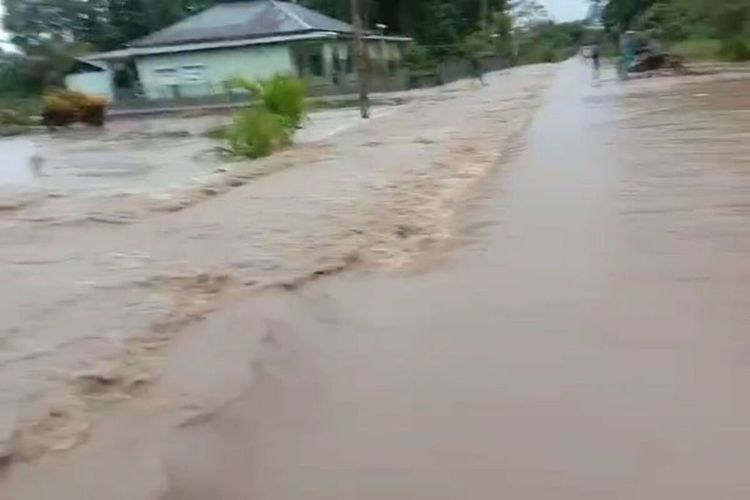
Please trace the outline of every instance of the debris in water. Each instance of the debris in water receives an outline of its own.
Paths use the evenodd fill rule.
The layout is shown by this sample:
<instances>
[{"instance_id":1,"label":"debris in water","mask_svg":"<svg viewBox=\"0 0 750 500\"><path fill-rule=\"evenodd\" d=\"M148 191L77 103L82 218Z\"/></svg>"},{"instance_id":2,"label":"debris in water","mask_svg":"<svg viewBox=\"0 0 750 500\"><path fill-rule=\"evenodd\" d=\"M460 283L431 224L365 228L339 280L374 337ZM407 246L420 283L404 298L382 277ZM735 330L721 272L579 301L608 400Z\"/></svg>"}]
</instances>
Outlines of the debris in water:
<instances>
[{"instance_id":1,"label":"debris in water","mask_svg":"<svg viewBox=\"0 0 750 500\"><path fill-rule=\"evenodd\" d=\"M37 415L28 419L27 423L22 423L18 430L14 433L11 449L12 453L10 458L29 461L36 459L49 452L58 452L70 450L81 444L87 439L89 431L89 425L84 411L82 407L68 403L55 403L47 406Z\"/></svg>"}]
</instances>

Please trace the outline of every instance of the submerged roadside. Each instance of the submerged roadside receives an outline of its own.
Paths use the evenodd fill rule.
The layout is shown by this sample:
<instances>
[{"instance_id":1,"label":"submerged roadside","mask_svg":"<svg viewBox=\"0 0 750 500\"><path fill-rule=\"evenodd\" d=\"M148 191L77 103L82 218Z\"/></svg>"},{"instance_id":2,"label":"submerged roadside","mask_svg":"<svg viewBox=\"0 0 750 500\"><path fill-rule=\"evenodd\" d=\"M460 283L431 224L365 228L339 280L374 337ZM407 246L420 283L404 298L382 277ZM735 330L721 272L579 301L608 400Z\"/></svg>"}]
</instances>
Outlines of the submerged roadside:
<instances>
[{"instance_id":1,"label":"submerged roadside","mask_svg":"<svg viewBox=\"0 0 750 500\"><path fill-rule=\"evenodd\" d=\"M451 239L452 215L459 200L490 173L531 118L556 68L542 65L495 74L484 89L466 81L447 89L451 95L420 99L366 125L266 159L277 173L211 196L175 212L154 213L127 224L93 224L40 227L34 224L9 223L3 232L2 269L7 287L0 303L0 311L6 320L0 339L0 420L10 442L11 486L36 466L23 463L46 457L44 463L65 462L65 455L49 456L49 452L74 450L88 440L100 446L97 421L116 421L122 401L137 402L161 373L173 338L186 329L198 326L216 311L266 288L296 289L305 282L355 266L399 266L428 249L439 248Z\"/></svg>"}]
</instances>

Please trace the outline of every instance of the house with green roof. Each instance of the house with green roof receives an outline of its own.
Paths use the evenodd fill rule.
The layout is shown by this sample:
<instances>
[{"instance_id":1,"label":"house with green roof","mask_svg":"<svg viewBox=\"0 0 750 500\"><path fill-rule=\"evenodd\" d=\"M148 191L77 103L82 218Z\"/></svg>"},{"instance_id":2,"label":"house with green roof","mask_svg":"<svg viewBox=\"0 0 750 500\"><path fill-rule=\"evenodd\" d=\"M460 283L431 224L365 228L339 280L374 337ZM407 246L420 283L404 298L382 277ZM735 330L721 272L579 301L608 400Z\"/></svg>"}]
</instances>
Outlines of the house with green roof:
<instances>
[{"instance_id":1,"label":"house with green roof","mask_svg":"<svg viewBox=\"0 0 750 500\"><path fill-rule=\"evenodd\" d=\"M108 98L116 100L136 81L141 95L149 99L163 99L204 96L226 92L225 82L234 77L265 79L280 73L294 75L307 79L311 86L339 86L356 79L353 58L353 29L351 25L294 3L277 0L249 0L219 4L145 37L131 42L123 49L90 56L84 59L98 76L70 79L75 82L86 82L75 89L86 92L89 82L107 79L106 85L98 81L97 88L109 86L111 92ZM369 58L373 66L387 69L397 66L411 40L407 37L388 36L381 32L367 31L364 36Z\"/></svg>"}]
</instances>

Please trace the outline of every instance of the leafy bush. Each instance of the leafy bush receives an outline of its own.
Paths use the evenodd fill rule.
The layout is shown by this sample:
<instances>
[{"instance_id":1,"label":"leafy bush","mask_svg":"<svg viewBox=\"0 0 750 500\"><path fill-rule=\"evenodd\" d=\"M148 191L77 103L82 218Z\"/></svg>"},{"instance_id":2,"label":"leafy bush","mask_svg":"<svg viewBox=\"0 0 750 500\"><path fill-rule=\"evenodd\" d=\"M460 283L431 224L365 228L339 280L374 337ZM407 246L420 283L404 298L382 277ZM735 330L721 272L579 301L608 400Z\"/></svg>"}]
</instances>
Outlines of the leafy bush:
<instances>
[{"instance_id":1,"label":"leafy bush","mask_svg":"<svg viewBox=\"0 0 750 500\"><path fill-rule=\"evenodd\" d=\"M262 107L242 111L235 116L233 122L226 131L226 135L232 150L235 154L252 158L258 158L269 155L277 148L291 143L292 133L284 122L283 117Z\"/></svg>"},{"instance_id":2,"label":"leafy bush","mask_svg":"<svg viewBox=\"0 0 750 500\"><path fill-rule=\"evenodd\" d=\"M103 126L105 121L106 101L100 98L77 92L59 90L48 93L44 98L43 123L49 127L69 126L77 121L92 126Z\"/></svg>"},{"instance_id":3,"label":"leafy bush","mask_svg":"<svg viewBox=\"0 0 750 500\"><path fill-rule=\"evenodd\" d=\"M290 129L298 129L306 116L306 97L307 91L305 83L301 80L284 74L279 74L268 80L254 81L242 78L231 79L227 84L230 88L239 88L249 92L259 99L266 110L281 117L284 125Z\"/></svg>"},{"instance_id":4,"label":"leafy bush","mask_svg":"<svg viewBox=\"0 0 750 500\"><path fill-rule=\"evenodd\" d=\"M242 111L235 116L232 124L224 130L215 132L215 136L228 140L230 147L235 154L252 158L257 158L271 154L276 148L290 144L296 129L300 127L306 116L306 87L303 81L289 76L280 74L268 80L254 81L242 78L235 78L225 82L228 89L241 89L250 93L260 101L255 107Z\"/></svg>"},{"instance_id":5,"label":"leafy bush","mask_svg":"<svg viewBox=\"0 0 750 500\"><path fill-rule=\"evenodd\" d=\"M734 62L739 62L750 61L750 46L746 40L739 36L723 41L720 52L720 55L725 59Z\"/></svg>"},{"instance_id":6,"label":"leafy bush","mask_svg":"<svg viewBox=\"0 0 750 500\"><path fill-rule=\"evenodd\" d=\"M78 111L78 120L82 123L91 126L100 127L104 125L106 116L106 108L107 104L105 100L101 98L90 96L89 95L87 100L79 104Z\"/></svg>"},{"instance_id":7,"label":"leafy bush","mask_svg":"<svg viewBox=\"0 0 750 500\"><path fill-rule=\"evenodd\" d=\"M427 47L416 44L412 44L404 56L404 64L411 72L433 72L437 71L437 60Z\"/></svg>"},{"instance_id":8,"label":"leafy bush","mask_svg":"<svg viewBox=\"0 0 750 500\"><path fill-rule=\"evenodd\" d=\"M658 1L651 6L637 21L635 25L636 29L647 32L651 37L668 42L678 42L686 39L691 35L689 13L686 5L672 1Z\"/></svg>"},{"instance_id":9,"label":"leafy bush","mask_svg":"<svg viewBox=\"0 0 750 500\"><path fill-rule=\"evenodd\" d=\"M44 96L44 109L42 113L43 121L44 125L51 128L58 127L66 127L76 122L76 108L71 102L61 95L52 94Z\"/></svg>"},{"instance_id":10,"label":"leafy bush","mask_svg":"<svg viewBox=\"0 0 750 500\"><path fill-rule=\"evenodd\" d=\"M298 129L306 116L306 106L305 99L307 94L305 83L299 79L280 74L267 81L260 82L263 90L262 98L266 109L272 113L276 114L282 117L286 126L291 129Z\"/></svg>"}]
</instances>

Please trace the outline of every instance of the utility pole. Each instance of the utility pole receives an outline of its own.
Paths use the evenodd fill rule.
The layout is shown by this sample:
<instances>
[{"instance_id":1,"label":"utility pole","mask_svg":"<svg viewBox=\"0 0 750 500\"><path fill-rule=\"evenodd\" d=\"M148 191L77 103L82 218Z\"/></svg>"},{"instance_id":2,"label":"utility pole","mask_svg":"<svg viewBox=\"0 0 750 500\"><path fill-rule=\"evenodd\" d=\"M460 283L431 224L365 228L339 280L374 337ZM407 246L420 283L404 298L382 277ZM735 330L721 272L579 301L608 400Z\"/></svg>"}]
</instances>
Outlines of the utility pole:
<instances>
[{"instance_id":1,"label":"utility pole","mask_svg":"<svg viewBox=\"0 0 750 500\"><path fill-rule=\"evenodd\" d=\"M357 73L359 84L359 99L361 116L364 120L369 118L368 75L365 50L366 48L363 39L363 24L360 0L351 0L352 21L354 32L354 53L356 60Z\"/></svg>"},{"instance_id":2,"label":"utility pole","mask_svg":"<svg viewBox=\"0 0 750 500\"><path fill-rule=\"evenodd\" d=\"M481 0L481 28L484 35L488 35L489 23L489 7L488 0Z\"/></svg>"}]
</instances>

